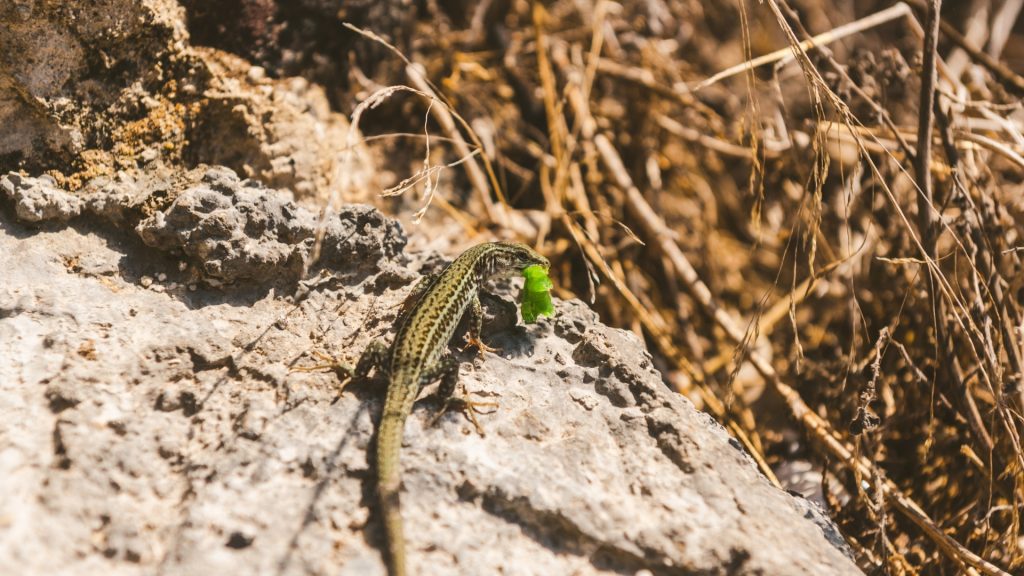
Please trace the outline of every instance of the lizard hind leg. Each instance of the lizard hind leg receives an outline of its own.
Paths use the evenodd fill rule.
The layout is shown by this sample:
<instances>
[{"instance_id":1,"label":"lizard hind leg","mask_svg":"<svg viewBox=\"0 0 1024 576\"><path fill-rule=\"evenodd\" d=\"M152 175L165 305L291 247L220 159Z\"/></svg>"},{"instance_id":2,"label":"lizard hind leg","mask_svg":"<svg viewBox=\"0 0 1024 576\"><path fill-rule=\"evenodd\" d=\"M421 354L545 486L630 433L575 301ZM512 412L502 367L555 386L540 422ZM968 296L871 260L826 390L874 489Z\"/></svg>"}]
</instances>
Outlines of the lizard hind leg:
<instances>
[{"instance_id":1,"label":"lizard hind leg","mask_svg":"<svg viewBox=\"0 0 1024 576\"><path fill-rule=\"evenodd\" d=\"M379 340L374 340L367 345L360 357L354 370L349 371L351 377L361 379L366 379L369 375L375 368L378 372L387 372L387 359L389 347L383 342Z\"/></svg>"},{"instance_id":2,"label":"lizard hind leg","mask_svg":"<svg viewBox=\"0 0 1024 576\"><path fill-rule=\"evenodd\" d=\"M348 364L331 355L314 350L309 353L321 363L308 366L295 366L290 368L288 372L317 372L325 370L334 371L339 381L338 388L338 394L341 394L346 386L353 378L354 369Z\"/></svg>"},{"instance_id":3,"label":"lizard hind leg","mask_svg":"<svg viewBox=\"0 0 1024 576\"><path fill-rule=\"evenodd\" d=\"M375 368L379 373L387 370L387 360L388 346L381 341L376 340L369 343L361 355L355 368L329 355L314 351L313 354L325 363L309 366L297 367L290 370L296 372L311 372L326 369L334 370L340 380L338 394L342 393L346 385L354 379L366 379Z\"/></svg>"},{"instance_id":4,"label":"lizard hind leg","mask_svg":"<svg viewBox=\"0 0 1024 576\"><path fill-rule=\"evenodd\" d=\"M347 384L354 380L365 380L375 368L379 373L386 373L387 367L388 346L380 340L374 340L367 345L353 369L350 365L337 362L326 365L335 371L340 381L338 392L340 397Z\"/></svg>"},{"instance_id":5,"label":"lizard hind leg","mask_svg":"<svg viewBox=\"0 0 1024 576\"><path fill-rule=\"evenodd\" d=\"M452 355L446 354L433 366L424 373L422 383L425 384L440 377L441 382L437 392L437 397L443 399L443 404L430 421L431 426L435 425L448 410L454 407L458 407L474 426L478 434L483 436L484 432L476 417L476 413L480 412L479 408L497 408L497 402L484 402L472 400L464 396L455 394L459 376L459 363Z\"/></svg>"}]
</instances>

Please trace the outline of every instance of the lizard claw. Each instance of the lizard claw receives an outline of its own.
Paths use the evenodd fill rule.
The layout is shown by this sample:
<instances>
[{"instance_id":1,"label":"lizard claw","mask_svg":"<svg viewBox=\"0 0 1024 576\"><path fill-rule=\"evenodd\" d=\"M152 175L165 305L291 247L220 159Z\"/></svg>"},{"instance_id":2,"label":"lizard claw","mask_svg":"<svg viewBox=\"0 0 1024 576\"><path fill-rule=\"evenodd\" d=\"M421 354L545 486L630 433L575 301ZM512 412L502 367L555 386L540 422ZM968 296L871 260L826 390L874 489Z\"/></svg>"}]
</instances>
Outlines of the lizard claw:
<instances>
[{"instance_id":1,"label":"lizard claw","mask_svg":"<svg viewBox=\"0 0 1024 576\"><path fill-rule=\"evenodd\" d=\"M340 381L338 393L341 394L348 383L352 380L354 373L353 368L340 362L335 358L323 353L313 350L311 354L324 362L310 366L299 366L290 368L289 372L314 372L328 369L334 371L338 377Z\"/></svg>"},{"instance_id":2,"label":"lizard claw","mask_svg":"<svg viewBox=\"0 0 1024 576\"><path fill-rule=\"evenodd\" d=\"M289 368L289 372L313 372L325 369L334 369L339 364L336 359L328 355L315 350L312 350L310 354L325 363L323 363L310 366L298 366Z\"/></svg>"},{"instance_id":3,"label":"lizard claw","mask_svg":"<svg viewBox=\"0 0 1024 576\"><path fill-rule=\"evenodd\" d=\"M470 336L464 347L463 345L462 352L471 347L477 347L478 352L481 356L484 352L497 352L499 349L491 347L486 344L478 337Z\"/></svg>"},{"instance_id":4,"label":"lizard claw","mask_svg":"<svg viewBox=\"0 0 1024 576\"><path fill-rule=\"evenodd\" d=\"M452 396L447 398L442 406L435 414L429 422L429 426L434 426L447 411L452 408L457 406L461 411L471 422L480 436L485 436L484 431L476 417L477 413L486 413L479 410L479 408L498 408L498 402L482 401L476 401L460 396Z\"/></svg>"}]
</instances>

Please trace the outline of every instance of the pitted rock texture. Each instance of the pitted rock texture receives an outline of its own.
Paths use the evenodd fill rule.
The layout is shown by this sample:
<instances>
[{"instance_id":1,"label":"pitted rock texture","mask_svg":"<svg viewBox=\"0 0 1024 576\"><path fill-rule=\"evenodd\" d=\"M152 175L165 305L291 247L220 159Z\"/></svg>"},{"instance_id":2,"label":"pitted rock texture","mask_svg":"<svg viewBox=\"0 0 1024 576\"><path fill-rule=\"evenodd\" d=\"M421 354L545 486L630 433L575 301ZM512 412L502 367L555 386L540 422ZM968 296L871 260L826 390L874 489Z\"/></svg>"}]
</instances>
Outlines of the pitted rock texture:
<instances>
[{"instance_id":1,"label":"pitted rock texture","mask_svg":"<svg viewBox=\"0 0 1024 576\"><path fill-rule=\"evenodd\" d=\"M12 173L0 177L0 195L13 204L17 218L28 223L65 222L83 213L107 226L129 226L145 244L169 255L184 257L202 279L217 286L245 281L259 284L294 283L313 264L335 271L374 272L401 259L405 238L398 223L369 206L349 205L321 224L318 215L292 201L289 192L271 189L251 180L242 180L229 168L215 167L195 171L179 179L176 185L150 181L138 181L126 175L121 179L99 179L73 195L58 189L50 177L31 178ZM314 264L312 255L318 228L323 230L320 257Z\"/></svg>"},{"instance_id":2,"label":"pitted rock texture","mask_svg":"<svg viewBox=\"0 0 1024 576\"><path fill-rule=\"evenodd\" d=\"M25 178L16 173L12 173L0 178L0 193L8 197L15 205L16 216L22 221L34 223L52 220L65 222L81 213L82 203L79 197L65 192L56 186L56 182L52 178L44 176L39 178Z\"/></svg>"},{"instance_id":3,"label":"pitted rock texture","mask_svg":"<svg viewBox=\"0 0 1024 576\"><path fill-rule=\"evenodd\" d=\"M389 329L416 276L399 252L390 263L307 283L302 298L290 298L287 290L244 290L261 285L240 275L233 290L187 285L190 273L165 255L188 252L192 234L232 238L244 229L274 230L280 245L301 246L309 239L298 233L313 216L259 196L259 189L216 170L184 185L106 182L69 227L54 221L42 226L20 222L9 199L0 206L0 460L0 566L13 574L121 575L262 574L385 574L372 471L367 455L386 385L379 381L349 383L342 393L336 373L312 368L327 354L352 363L371 339L390 336ZM462 384L470 395L499 405L479 418L487 434L479 436L461 414L451 412L429 427L439 403L427 398L417 405L405 428L402 501L413 574L734 574L858 574L856 566L830 542L838 536L825 519L808 519L808 505L770 486L720 426L665 387L638 337L603 326L582 303L556 301L557 316L527 327L514 323L511 289L500 288L483 336L500 354L460 353ZM358 209L337 223L336 259L344 257L341 246L363 246L364 257L401 249L401 232L387 244L373 236L390 225L371 209ZM135 227L164 214L156 249L140 241ZM224 229L203 222L220 209L226 212Z\"/></svg>"}]
</instances>

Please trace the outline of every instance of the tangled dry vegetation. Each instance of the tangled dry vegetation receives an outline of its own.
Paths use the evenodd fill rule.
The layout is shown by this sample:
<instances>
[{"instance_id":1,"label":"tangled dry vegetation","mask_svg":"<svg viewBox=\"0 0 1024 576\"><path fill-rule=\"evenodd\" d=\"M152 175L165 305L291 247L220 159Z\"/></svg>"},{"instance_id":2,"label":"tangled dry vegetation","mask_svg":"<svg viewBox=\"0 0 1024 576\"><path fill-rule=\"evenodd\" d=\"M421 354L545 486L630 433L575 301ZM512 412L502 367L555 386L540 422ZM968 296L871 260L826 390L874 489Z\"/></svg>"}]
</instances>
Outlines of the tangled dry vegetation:
<instances>
[{"instance_id":1,"label":"tangled dry vegetation","mask_svg":"<svg viewBox=\"0 0 1024 576\"><path fill-rule=\"evenodd\" d=\"M1023 41L1012 29L1022 3L984 0L944 7L941 23L933 17L937 1L911 5L870 2L639 0L552 3L483 0L476 2L427 2L403 12L369 5L336 14L339 19L296 28L303 15L277 11L290 25L257 28L247 56L282 74L300 72L339 87L332 95L339 109L353 110L360 129L393 166L406 159L412 176L392 189L408 206L433 201L426 221L452 218L470 233L515 233L551 255L562 292L593 301L606 322L643 333L670 383L728 426L774 482L796 489L799 472L836 518L866 572L895 574L1020 573L1024 568L1020 510L1024 494L1024 456L1020 438L1024 399L1021 237L1024 226L1023 80L1000 56ZM346 53L333 70L324 60L286 58L287 54ZM311 38L303 52L279 47L302 36ZM256 12L269 2L242 2Z\"/></svg>"}]
</instances>

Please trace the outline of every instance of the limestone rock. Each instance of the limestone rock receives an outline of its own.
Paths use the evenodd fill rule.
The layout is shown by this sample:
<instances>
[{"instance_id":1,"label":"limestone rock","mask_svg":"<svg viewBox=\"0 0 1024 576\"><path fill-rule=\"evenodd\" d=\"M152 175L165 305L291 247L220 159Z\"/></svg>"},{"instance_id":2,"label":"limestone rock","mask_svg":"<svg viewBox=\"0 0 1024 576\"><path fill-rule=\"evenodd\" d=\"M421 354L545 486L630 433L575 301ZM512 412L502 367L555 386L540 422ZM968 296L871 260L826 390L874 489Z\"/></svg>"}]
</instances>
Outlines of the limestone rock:
<instances>
[{"instance_id":1,"label":"limestone rock","mask_svg":"<svg viewBox=\"0 0 1024 576\"><path fill-rule=\"evenodd\" d=\"M405 241L400 228L371 208L346 207L332 226L324 259L337 273L305 284L294 298L294 258L304 259L316 217L287 198L213 168L181 185L109 181L90 190L76 225L39 230L26 225L7 199L0 206L0 457L0 565L16 574L383 574L382 541L368 450L383 398L381 381L352 383L341 393L334 372L295 370L321 363L320 353L352 362L371 339L385 336L416 275L401 251ZM638 338L605 326L580 302L556 301L557 316L526 327L514 323L515 305L498 300L484 337L500 354L462 354L462 383L470 395L499 404L492 413L478 416L487 433L480 437L459 413L446 414L434 428L426 425L439 404L428 399L418 405L407 423L403 453L403 505L411 567L415 574L826 574L860 573L840 548L834 527L805 503L771 487L721 427L665 386ZM220 271L250 269L220 289L195 280L181 256L200 267L213 254L241 254L273 231L275 259L222 261ZM232 240L210 252L193 247L220 236ZM266 284L275 268L293 281ZM514 299L508 288L496 287L499 297Z\"/></svg>"},{"instance_id":2,"label":"limestone rock","mask_svg":"<svg viewBox=\"0 0 1024 576\"><path fill-rule=\"evenodd\" d=\"M45 176L37 178L24 178L14 172L0 179L0 190L14 203L16 216L24 222L36 223L53 220L65 222L78 215L83 204L79 198L58 188L54 180Z\"/></svg>"}]
</instances>

